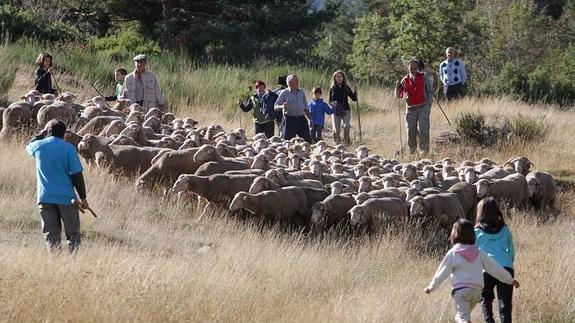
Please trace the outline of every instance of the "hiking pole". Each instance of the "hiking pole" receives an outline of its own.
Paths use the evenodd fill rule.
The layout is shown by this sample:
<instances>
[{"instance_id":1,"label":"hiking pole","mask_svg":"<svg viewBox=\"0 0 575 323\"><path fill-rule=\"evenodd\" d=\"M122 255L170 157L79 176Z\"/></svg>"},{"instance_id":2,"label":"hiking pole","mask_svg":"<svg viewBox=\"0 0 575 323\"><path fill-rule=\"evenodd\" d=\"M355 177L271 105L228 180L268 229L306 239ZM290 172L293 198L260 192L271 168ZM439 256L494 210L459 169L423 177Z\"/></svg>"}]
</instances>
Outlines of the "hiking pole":
<instances>
[{"instance_id":1,"label":"hiking pole","mask_svg":"<svg viewBox=\"0 0 575 323\"><path fill-rule=\"evenodd\" d=\"M98 89L94 86L92 82L90 82L90 84L92 87L97 93L97 94L103 98L104 98L104 101L109 109L113 109L111 107L105 99L105 98Z\"/></svg>"},{"instance_id":2,"label":"hiking pole","mask_svg":"<svg viewBox=\"0 0 575 323\"><path fill-rule=\"evenodd\" d=\"M356 95L356 110L358 126L359 133L359 137L360 143L363 143L362 134L361 119L360 115L359 100L357 94L357 86L355 80L355 78L353 78L353 84Z\"/></svg>"},{"instance_id":3,"label":"hiking pole","mask_svg":"<svg viewBox=\"0 0 575 323\"><path fill-rule=\"evenodd\" d=\"M50 74L52 77L54 81L59 94L60 95L62 95L62 93L57 81L55 76L51 73Z\"/></svg>"},{"instance_id":4,"label":"hiking pole","mask_svg":"<svg viewBox=\"0 0 575 323\"><path fill-rule=\"evenodd\" d=\"M433 98L434 98L436 103L440 109L447 121L450 126L451 126L451 123L448 117L442 108L435 94L434 94Z\"/></svg>"},{"instance_id":5,"label":"hiking pole","mask_svg":"<svg viewBox=\"0 0 575 323\"><path fill-rule=\"evenodd\" d=\"M400 152L402 160L403 160L404 156L403 155L403 150L402 131L402 127L401 112L402 106L401 102L401 98L399 98L398 88L396 84L395 94L398 99L398 112L399 128L399 132L400 148Z\"/></svg>"},{"instance_id":6,"label":"hiking pole","mask_svg":"<svg viewBox=\"0 0 575 323\"><path fill-rule=\"evenodd\" d=\"M79 201L75 199L73 199L72 202L72 204L76 206L81 213L84 214L87 209L93 216L93 217L97 217L96 213L92 210L92 208L88 206L88 207L84 209Z\"/></svg>"}]
</instances>

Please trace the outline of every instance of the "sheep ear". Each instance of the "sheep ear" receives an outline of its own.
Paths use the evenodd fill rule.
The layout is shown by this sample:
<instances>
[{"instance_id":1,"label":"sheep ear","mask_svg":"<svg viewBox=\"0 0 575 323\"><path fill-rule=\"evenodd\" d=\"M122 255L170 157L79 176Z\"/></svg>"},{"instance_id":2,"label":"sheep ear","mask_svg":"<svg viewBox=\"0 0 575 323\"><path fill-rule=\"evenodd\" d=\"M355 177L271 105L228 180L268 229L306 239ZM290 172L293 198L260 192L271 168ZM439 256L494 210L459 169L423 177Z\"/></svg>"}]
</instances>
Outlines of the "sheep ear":
<instances>
[{"instance_id":1,"label":"sheep ear","mask_svg":"<svg viewBox=\"0 0 575 323\"><path fill-rule=\"evenodd\" d=\"M527 166L531 166L535 167L535 165L530 161L528 161L526 165Z\"/></svg>"},{"instance_id":2,"label":"sheep ear","mask_svg":"<svg viewBox=\"0 0 575 323\"><path fill-rule=\"evenodd\" d=\"M247 201L248 197L249 196L245 195L241 198L245 201Z\"/></svg>"}]
</instances>

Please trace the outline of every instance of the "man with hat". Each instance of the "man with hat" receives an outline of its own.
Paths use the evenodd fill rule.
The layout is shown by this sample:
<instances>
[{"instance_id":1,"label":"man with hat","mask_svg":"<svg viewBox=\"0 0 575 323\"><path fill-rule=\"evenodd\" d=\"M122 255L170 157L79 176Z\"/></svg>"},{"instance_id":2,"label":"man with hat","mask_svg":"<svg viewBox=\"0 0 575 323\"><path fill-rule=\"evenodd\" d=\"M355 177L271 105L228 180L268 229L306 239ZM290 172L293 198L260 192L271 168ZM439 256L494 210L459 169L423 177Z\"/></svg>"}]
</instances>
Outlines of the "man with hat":
<instances>
[{"instance_id":1,"label":"man with hat","mask_svg":"<svg viewBox=\"0 0 575 323\"><path fill-rule=\"evenodd\" d=\"M73 253L80 246L80 230L79 207L85 209L89 207L86 197L86 190L82 173L83 169L75 147L64 140L66 132L66 125L61 120L51 119L46 125L43 131L25 146L27 153L35 158L36 162L37 186L37 202L39 206L43 232L49 252L60 247L62 224L63 222L69 252ZM80 200L78 202L74 189L78 192Z\"/></svg>"},{"instance_id":2,"label":"man with hat","mask_svg":"<svg viewBox=\"0 0 575 323\"><path fill-rule=\"evenodd\" d=\"M146 70L147 59L145 55L139 54L132 59L135 63L135 70L125 77L123 90L121 95L119 101L128 99L133 103L137 103L144 108L144 111L157 107L163 112L165 111L165 104L164 97L159 86L156 75Z\"/></svg>"},{"instance_id":3,"label":"man with hat","mask_svg":"<svg viewBox=\"0 0 575 323\"><path fill-rule=\"evenodd\" d=\"M248 98L247 103L241 102L241 100L238 102L239 106L244 112L253 111L253 119L255 131L256 134L260 133L264 133L268 139L274 136L274 121L276 113L274 109L274 104L278 96L274 92L267 90L266 85L263 81L257 80L255 83L256 92Z\"/></svg>"},{"instance_id":4,"label":"man with hat","mask_svg":"<svg viewBox=\"0 0 575 323\"><path fill-rule=\"evenodd\" d=\"M275 103L275 109L283 110L284 118L282 133L283 139L289 140L297 135L311 144L311 137L308 118L311 118L304 91L299 88L299 81L297 75L288 75L286 80L289 87L283 91L281 93Z\"/></svg>"}]
</instances>

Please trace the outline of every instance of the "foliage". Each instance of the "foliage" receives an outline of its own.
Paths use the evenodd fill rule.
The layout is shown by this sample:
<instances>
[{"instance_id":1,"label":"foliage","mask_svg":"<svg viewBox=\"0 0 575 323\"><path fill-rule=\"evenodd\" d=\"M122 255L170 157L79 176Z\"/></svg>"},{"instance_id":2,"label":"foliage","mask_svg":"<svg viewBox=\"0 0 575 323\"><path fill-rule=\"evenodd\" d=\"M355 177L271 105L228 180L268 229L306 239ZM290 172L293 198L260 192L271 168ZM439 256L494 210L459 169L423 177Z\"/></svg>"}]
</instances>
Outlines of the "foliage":
<instances>
[{"instance_id":1,"label":"foliage","mask_svg":"<svg viewBox=\"0 0 575 323\"><path fill-rule=\"evenodd\" d=\"M521 114L517 114L519 115L513 119L510 124L510 128L511 134L510 139L515 142L522 143L530 143L543 142L546 138L550 131L550 126L546 123L544 119L536 120L532 118L527 117Z\"/></svg>"},{"instance_id":2,"label":"foliage","mask_svg":"<svg viewBox=\"0 0 575 323\"><path fill-rule=\"evenodd\" d=\"M79 31L73 27L60 21L54 21L50 20L39 11L27 10L13 6L9 4L0 5L0 25L2 38L8 37L12 40L16 40L23 37L34 37L46 42L65 41L76 41L84 39Z\"/></svg>"},{"instance_id":3,"label":"foliage","mask_svg":"<svg viewBox=\"0 0 575 323\"><path fill-rule=\"evenodd\" d=\"M99 38L92 38L91 43L92 49L96 51L101 51L116 61L126 60L138 53L144 53L148 55L156 55L161 53L160 45L153 40L147 39L143 36L134 28L130 28L117 34Z\"/></svg>"},{"instance_id":4,"label":"foliage","mask_svg":"<svg viewBox=\"0 0 575 323\"><path fill-rule=\"evenodd\" d=\"M474 145L477 145L486 147L490 147L496 144L504 136L503 131L494 126L488 125L486 124L485 115L478 113L463 113L455 121L457 134L462 138L464 142Z\"/></svg>"}]
</instances>

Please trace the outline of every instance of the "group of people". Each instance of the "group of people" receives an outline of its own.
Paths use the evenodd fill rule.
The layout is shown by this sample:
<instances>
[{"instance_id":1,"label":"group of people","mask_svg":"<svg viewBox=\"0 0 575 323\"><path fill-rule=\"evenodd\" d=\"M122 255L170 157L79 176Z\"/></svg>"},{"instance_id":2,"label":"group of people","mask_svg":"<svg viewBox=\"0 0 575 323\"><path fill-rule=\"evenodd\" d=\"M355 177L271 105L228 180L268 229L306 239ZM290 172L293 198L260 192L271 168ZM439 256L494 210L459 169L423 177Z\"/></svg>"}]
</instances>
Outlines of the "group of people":
<instances>
[{"instance_id":1,"label":"group of people","mask_svg":"<svg viewBox=\"0 0 575 323\"><path fill-rule=\"evenodd\" d=\"M343 142L346 146L351 144L350 132L351 126L351 110L348 99L357 102L357 89L352 90L347 83L346 73L338 69L333 74L328 103L322 100L322 90L318 85L312 89L313 97L312 101L308 103L303 89L299 88L298 76L294 74L287 76L287 83L280 89L273 91L267 89L264 82L260 80L255 81L255 93L244 102L240 100L238 104L241 109L246 112L252 111L254 120L255 133L264 133L268 138L274 135L274 120L278 121L279 134L284 139L288 139L298 136L311 143L321 140L326 114L333 115L333 138L336 145L341 143L341 131L343 127ZM423 60L415 58L408 61L408 74L396 83L396 96L406 100L406 108L405 117L410 153L415 153L418 140L420 149L426 154L429 150L429 135L431 106L440 81L443 83L444 94L448 101L459 98L463 95L463 86L467 79L467 74L463 62L456 57L456 50L450 46L446 51L446 59L440 64L439 73L425 67Z\"/></svg>"},{"instance_id":2,"label":"group of people","mask_svg":"<svg viewBox=\"0 0 575 323\"><path fill-rule=\"evenodd\" d=\"M114 73L116 84L113 95L104 98L108 101L125 101L131 103L137 103L145 109L158 108L162 111L165 111L165 100L155 74L147 70L147 56L140 54L133 57L134 65L134 70L130 73L124 68L117 68ZM52 86L52 78L51 71L53 64L53 58L51 54L47 52L41 52L36 61L37 68L35 74L35 89L43 94L51 93L56 95L57 91Z\"/></svg>"},{"instance_id":3,"label":"group of people","mask_svg":"<svg viewBox=\"0 0 575 323\"><path fill-rule=\"evenodd\" d=\"M274 91L268 90L264 82L260 80L255 81L256 92L244 102L240 100L238 104L241 109L246 112L252 111L255 130L255 133L264 133L268 138L274 136L275 131L274 120L277 121L280 135L284 139L289 140L297 135L308 142L312 143L322 140L322 134L325 123L325 114L334 115L333 122L333 134L334 140L338 145L341 141L341 131L343 127L343 144L351 145L350 129L351 111L348 98L357 101L357 92L352 90L347 83L346 76L343 71L339 70L333 73L332 82L329 92L329 103L323 101L321 87L317 86L312 89L313 99L307 103L305 91L299 87L298 75L292 74L285 77L285 85Z\"/></svg>"}]
</instances>

